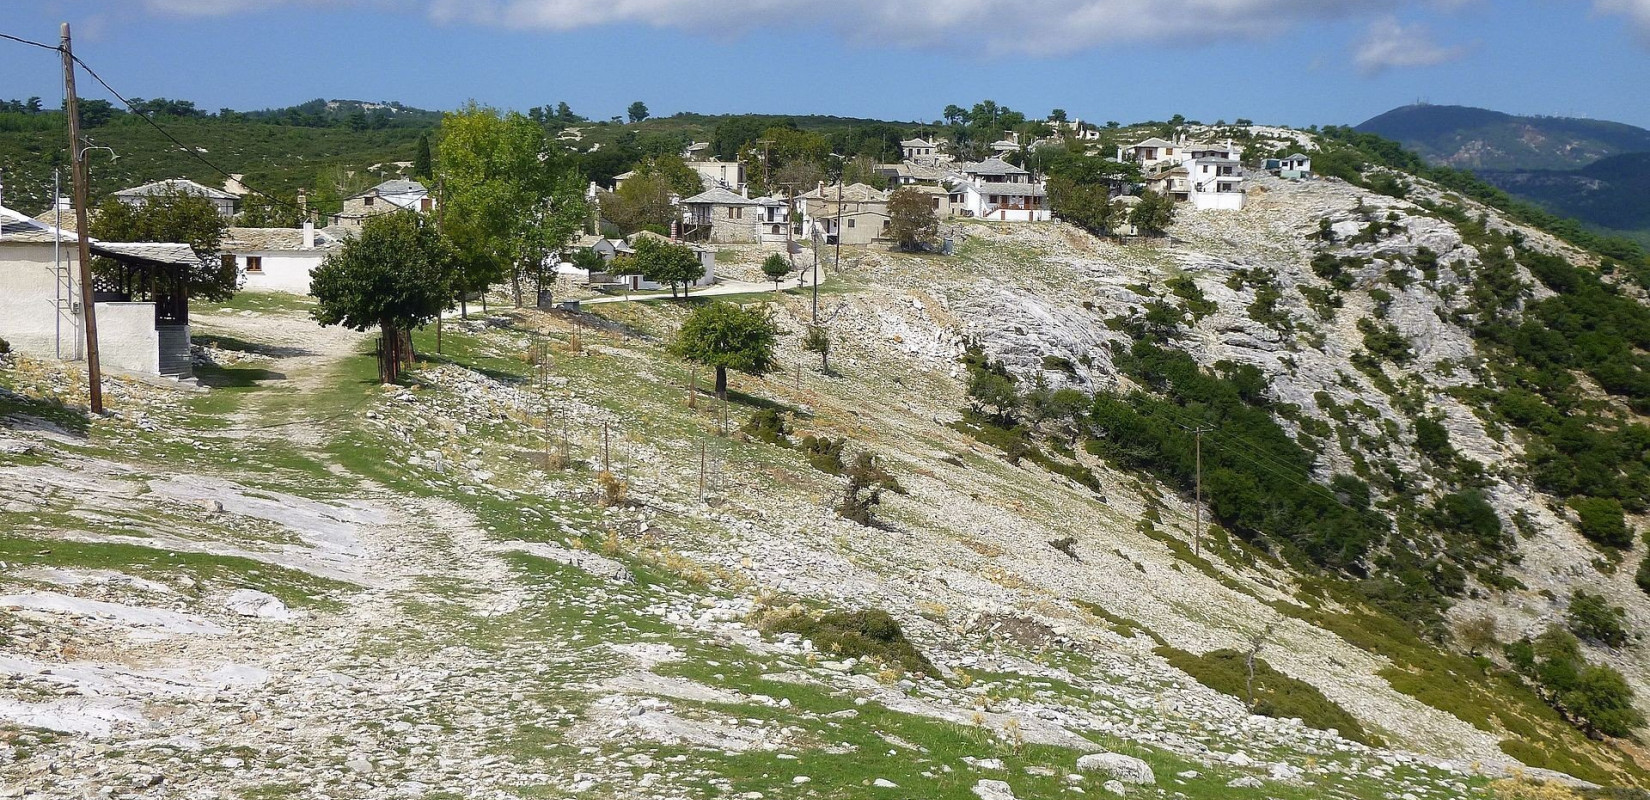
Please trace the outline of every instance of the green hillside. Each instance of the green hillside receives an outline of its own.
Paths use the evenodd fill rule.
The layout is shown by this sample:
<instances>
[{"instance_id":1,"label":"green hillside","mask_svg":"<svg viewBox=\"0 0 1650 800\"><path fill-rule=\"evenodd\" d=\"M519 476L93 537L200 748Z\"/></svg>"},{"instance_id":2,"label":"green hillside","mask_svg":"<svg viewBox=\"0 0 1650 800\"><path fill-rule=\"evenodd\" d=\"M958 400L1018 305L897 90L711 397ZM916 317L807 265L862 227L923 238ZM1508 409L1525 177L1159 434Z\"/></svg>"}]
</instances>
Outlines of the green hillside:
<instances>
[{"instance_id":1,"label":"green hillside","mask_svg":"<svg viewBox=\"0 0 1650 800\"><path fill-rule=\"evenodd\" d=\"M1403 144L1431 163L1467 169L1510 170L1551 170L1574 169L1615 154L1650 151L1650 131L1621 123L1599 120L1556 117L1516 116L1490 110L1459 106L1417 104L1393 109L1355 127L1361 132L1374 133Z\"/></svg>"},{"instance_id":2,"label":"green hillside","mask_svg":"<svg viewBox=\"0 0 1650 800\"><path fill-rule=\"evenodd\" d=\"M1588 221L1601 228L1650 244L1650 198L1643 193L1644 181L1650 180L1650 151L1608 157L1576 170L1482 171L1479 176L1504 190L1528 199L1555 213Z\"/></svg>"}]
</instances>

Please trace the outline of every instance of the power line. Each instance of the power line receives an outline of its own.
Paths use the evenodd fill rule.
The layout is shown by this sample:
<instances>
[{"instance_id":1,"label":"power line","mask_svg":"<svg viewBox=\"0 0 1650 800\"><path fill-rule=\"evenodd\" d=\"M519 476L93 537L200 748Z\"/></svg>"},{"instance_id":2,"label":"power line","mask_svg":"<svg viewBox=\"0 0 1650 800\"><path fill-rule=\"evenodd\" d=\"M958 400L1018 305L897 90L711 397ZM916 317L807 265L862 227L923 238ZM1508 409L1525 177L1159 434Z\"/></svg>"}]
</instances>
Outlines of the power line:
<instances>
[{"instance_id":1,"label":"power line","mask_svg":"<svg viewBox=\"0 0 1650 800\"><path fill-rule=\"evenodd\" d=\"M77 56L73 59L100 85L129 109L137 116L188 155L227 179L233 179L233 174L201 155L198 150L186 145L115 89L92 68ZM249 192L260 196L278 205L302 212L308 212L307 208L291 202L246 183L243 179L241 183ZM363 220L373 216L367 214L349 215L341 214L328 215L335 219Z\"/></svg>"},{"instance_id":2,"label":"power line","mask_svg":"<svg viewBox=\"0 0 1650 800\"><path fill-rule=\"evenodd\" d=\"M55 52L60 50L60 46L47 44L27 39L4 33L0 33L0 39L53 51Z\"/></svg>"}]
</instances>

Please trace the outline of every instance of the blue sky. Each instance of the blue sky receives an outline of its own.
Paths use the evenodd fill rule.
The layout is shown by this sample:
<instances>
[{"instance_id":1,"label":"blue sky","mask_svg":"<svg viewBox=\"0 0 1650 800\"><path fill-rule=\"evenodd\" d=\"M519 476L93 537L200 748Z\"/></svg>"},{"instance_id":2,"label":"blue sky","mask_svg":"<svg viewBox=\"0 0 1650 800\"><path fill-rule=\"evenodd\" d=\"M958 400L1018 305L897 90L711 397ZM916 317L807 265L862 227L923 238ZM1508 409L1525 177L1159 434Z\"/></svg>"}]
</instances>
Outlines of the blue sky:
<instances>
[{"instance_id":1,"label":"blue sky","mask_svg":"<svg viewBox=\"0 0 1650 800\"><path fill-rule=\"evenodd\" d=\"M450 0L30 0L9 3L0 32L54 42L60 21L74 23L77 53L127 96L185 98L209 109L285 106L317 97L391 100L439 110L470 100L517 110L564 100L584 116L611 117L639 98L654 111L821 113L906 120L936 118L947 102L967 106L986 97L1036 116L1056 106L1091 121L1163 119L1176 113L1205 121L1241 118L1291 125L1356 123L1395 106L1421 100L1527 113L1594 117L1650 126L1650 0L1040 0L1005 3L986 0ZM0 41L0 97L62 97L57 64L52 53Z\"/></svg>"}]
</instances>

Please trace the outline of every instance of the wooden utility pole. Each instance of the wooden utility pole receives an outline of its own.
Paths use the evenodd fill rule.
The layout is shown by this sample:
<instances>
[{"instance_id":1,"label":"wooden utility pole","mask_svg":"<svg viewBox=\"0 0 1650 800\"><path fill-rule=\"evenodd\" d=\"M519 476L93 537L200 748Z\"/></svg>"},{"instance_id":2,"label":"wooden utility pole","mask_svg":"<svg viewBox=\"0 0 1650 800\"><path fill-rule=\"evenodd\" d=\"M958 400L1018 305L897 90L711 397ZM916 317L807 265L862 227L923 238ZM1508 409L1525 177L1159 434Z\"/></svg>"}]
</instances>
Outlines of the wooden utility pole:
<instances>
[{"instance_id":1,"label":"wooden utility pole","mask_svg":"<svg viewBox=\"0 0 1650 800\"><path fill-rule=\"evenodd\" d=\"M438 232L443 229L445 201L444 192L444 178L438 178L436 182L436 223ZM437 353L442 355L443 316L446 308L438 309L436 322L437 326Z\"/></svg>"},{"instance_id":2,"label":"wooden utility pole","mask_svg":"<svg viewBox=\"0 0 1650 800\"><path fill-rule=\"evenodd\" d=\"M1201 521L1202 498L1201 489L1201 438L1204 433L1212 430L1200 426L1194 429L1195 439L1195 457L1196 469L1195 474L1194 529L1192 535L1195 556L1200 556L1200 548L1202 528Z\"/></svg>"},{"instance_id":3,"label":"wooden utility pole","mask_svg":"<svg viewBox=\"0 0 1650 800\"><path fill-rule=\"evenodd\" d=\"M87 208L87 175L79 129L78 100L75 84L75 65L71 44L70 25L66 22L61 25L61 50L63 62L72 171L74 201L83 323L85 333L90 413L99 415L103 413L100 359L91 268Z\"/></svg>"}]
</instances>

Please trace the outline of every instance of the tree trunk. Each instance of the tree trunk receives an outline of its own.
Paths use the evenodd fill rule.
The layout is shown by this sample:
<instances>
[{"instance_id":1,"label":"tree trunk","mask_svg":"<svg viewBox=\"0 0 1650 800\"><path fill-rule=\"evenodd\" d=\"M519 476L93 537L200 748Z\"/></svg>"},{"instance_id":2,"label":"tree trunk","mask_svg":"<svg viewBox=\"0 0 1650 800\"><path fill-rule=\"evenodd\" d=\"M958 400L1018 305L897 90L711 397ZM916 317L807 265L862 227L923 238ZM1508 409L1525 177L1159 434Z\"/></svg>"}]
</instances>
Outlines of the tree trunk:
<instances>
[{"instance_id":1,"label":"tree trunk","mask_svg":"<svg viewBox=\"0 0 1650 800\"><path fill-rule=\"evenodd\" d=\"M468 319L467 312L467 293L465 293L460 297L461 318L466 320Z\"/></svg>"},{"instance_id":2,"label":"tree trunk","mask_svg":"<svg viewBox=\"0 0 1650 800\"><path fill-rule=\"evenodd\" d=\"M397 376L398 359L397 352L400 342L399 335L394 326L386 320L380 323L381 334L379 360L380 381L384 384L395 383Z\"/></svg>"},{"instance_id":3,"label":"tree trunk","mask_svg":"<svg viewBox=\"0 0 1650 800\"><path fill-rule=\"evenodd\" d=\"M728 384L727 371L726 367L722 366L716 366L715 391L720 401L725 403L727 399Z\"/></svg>"}]
</instances>

